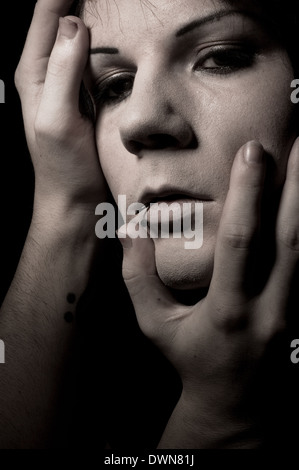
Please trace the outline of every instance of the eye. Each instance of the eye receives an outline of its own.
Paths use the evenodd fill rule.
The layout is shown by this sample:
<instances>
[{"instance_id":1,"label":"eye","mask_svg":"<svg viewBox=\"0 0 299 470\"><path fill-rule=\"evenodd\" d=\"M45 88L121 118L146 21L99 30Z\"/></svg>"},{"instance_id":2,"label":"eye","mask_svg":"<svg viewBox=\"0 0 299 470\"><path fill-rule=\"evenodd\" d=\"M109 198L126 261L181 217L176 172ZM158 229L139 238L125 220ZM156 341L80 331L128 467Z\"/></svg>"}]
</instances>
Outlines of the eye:
<instances>
[{"instance_id":1,"label":"eye","mask_svg":"<svg viewBox=\"0 0 299 470\"><path fill-rule=\"evenodd\" d=\"M127 98L131 93L133 86L134 80L134 76L130 73L126 72L122 72L113 75L107 78L96 85L92 91L92 95L96 105L107 105L119 102Z\"/></svg>"},{"instance_id":2,"label":"eye","mask_svg":"<svg viewBox=\"0 0 299 470\"><path fill-rule=\"evenodd\" d=\"M250 47L240 46L218 46L207 51L203 51L198 55L194 70L201 70L207 73L216 74L227 74L250 67L254 63L255 57L255 53Z\"/></svg>"}]
</instances>

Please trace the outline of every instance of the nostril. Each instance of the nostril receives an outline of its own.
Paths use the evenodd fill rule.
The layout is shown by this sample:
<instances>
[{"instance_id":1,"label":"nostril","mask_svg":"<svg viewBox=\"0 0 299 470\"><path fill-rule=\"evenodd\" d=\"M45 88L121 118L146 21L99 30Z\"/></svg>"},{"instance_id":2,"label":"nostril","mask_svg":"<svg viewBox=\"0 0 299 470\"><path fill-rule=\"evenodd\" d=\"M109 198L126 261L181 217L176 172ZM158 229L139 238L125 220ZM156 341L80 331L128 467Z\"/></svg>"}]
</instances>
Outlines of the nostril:
<instances>
[{"instance_id":1,"label":"nostril","mask_svg":"<svg viewBox=\"0 0 299 470\"><path fill-rule=\"evenodd\" d=\"M129 152L133 154L138 155L141 150L145 147L144 145L137 141L131 140L127 140L129 141L125 141L125 146Z\"/></svg>"},{"instance_id":2,"label":"nostril","mask_svg":"<svg viewBox=\"0 0 299 470\"><path fill-rule=\"evenodd\" d=\"M163 149L167 148L178 147L179 142L178 141L174 136L167 134L152 134L148 136L148 144L151 148L158 149Z\"/></svg>"},{"instance_id":3,"label":"nostril","mask_svg":"<svg viewBox=\"0 0 299 470\"><path fill-rule=\"evenodd\" d=\"M166 149L187 148L191 149L197 148L198 144L196 137L193 134L193 138L188 138L188 143L184 140L180 140L173 136L169 134L150 134L145 138L138 140L134 140L132 139L124 141L126 146L130 153L136 154L140 153L143 149L161 150Z\"/></svg>"},{"instance_id":4,"label":"nostril","mask_svg":"<svg viewBox=\"0 0 299 470\"><path fill-rule=\"evenodd\" d=\"M170 135L164 134L150 134L145 138L138 140L131 140L127 141L127 147L131 153L137 153L144 149L151 149L153 150L171 148L175 148L179 147L179 140L174 137Z\"/></svg>"},{"instance_id":5,"label":"nostril","mask_svg":"<svg viewBox=\"0 0 299 470\"><path fill-rule=\"evenodd\" d=\"M179 148L197 148L198 144L197 140L195 135L190 133L191 134L179 135L178 137L170 134L164 134L150 134L147 138L147 142L143 142L144 146L154 149L164 149L168 148L172 149Z\"/></svg>"}]
</instances>

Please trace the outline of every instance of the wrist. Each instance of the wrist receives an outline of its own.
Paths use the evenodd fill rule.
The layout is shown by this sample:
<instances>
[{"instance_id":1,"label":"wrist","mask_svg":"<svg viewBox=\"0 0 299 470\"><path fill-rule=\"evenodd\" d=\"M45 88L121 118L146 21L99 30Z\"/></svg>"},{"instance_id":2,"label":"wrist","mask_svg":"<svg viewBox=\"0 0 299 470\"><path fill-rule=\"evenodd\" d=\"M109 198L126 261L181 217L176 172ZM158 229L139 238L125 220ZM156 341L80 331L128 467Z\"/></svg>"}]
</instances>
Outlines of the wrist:
<instances>
[{"instance_id":1,"label":"wrist","mask_svg":"<svg viewBox=\"0 0 299 470\"><path fill-rule=\"evenodd\" d=\"M181 396L167 425L158 448L171 448L216 449L231 449L246 448L251 449L258 448L262 443L257 423L252 419L247 416L240 416L232 410L229 411L221 402L215 406L212 405L212 400L207 400L198 396L191 396L183 391Z\"/></svg>"},{"instance_id":2,"label":"wrist","mask_svg":"<svg viewBox=\"0 0 299 470\"><path fill-rule=\"evenodd\" d=\"M31 222L25 246L26 253L31 253L34 251L35 255L40 261L53 266L57 266L57 270L67 273L67 279L76 278L78 281L78 287L79 291L85 286L90 274L90 271L96 257L102 248L104 241L97 238L95 231L95 227L97 220L93 206L73 206L69 204L60 203L55 205L47 205L35 204Z\"/></svg>"},{"instance_id":3,"label":"wrist","mask_svg":"<svg viewBox=\"0 0 299 470\"><path fill-rule=\"evenodd\" d=\"M42 200L35 198L32 217L31 226L45 236L51 237L60 236L66 237L70 240L81 239L88 240L96 242L95 227L97 220L95 213L97 204L92 202L84 203L73 200L53 197L46 200Z\"/></svg>"}]
</instances>

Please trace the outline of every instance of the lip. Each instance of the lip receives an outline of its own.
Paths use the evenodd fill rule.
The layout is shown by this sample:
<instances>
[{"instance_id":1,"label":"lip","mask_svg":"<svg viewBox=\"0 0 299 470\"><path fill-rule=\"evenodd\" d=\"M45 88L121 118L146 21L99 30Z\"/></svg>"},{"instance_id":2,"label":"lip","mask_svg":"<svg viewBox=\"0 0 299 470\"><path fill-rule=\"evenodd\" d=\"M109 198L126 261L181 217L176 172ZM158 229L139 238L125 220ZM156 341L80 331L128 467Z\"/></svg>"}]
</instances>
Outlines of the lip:
<instances>
[{"instance_id":1,"label":"lip","mask_svg":"<svg viewBox=\"0 0 299 470\"><path fill-rule=\"evenodd\" d=\"M202 205L203 202L198 200L184 197L185 198L177 198L173 200L161 199L155 202L151 202L146 208L146 212L144 216L146 219L148 224L156 223L157 227L161 227L165 223L170 230L173 231L173 224L177 222L181 227L181 222L185 220L190 220L190 223L194 222L195 213L199 210L198 204Z\"/></svg>"},{"instance_id":2,"label":"lip","mask_svg":"<svg viewBox=\"0 0 299 470\"><path fill-rule=\"evenodd\" d=\"M181 187L177 187L168 185L170 186L161 186L155 189L147 187L141 195L139 201L144 205L143 214L143 220L147 223L147 228L150 232L151 236L155 235L154 238L160 238L163 232L181 234L185 227L190 227L194 231L196 223L200 223L197 217L201 210L198 204L215 202L209 195L202 193L197 193L188 191Z\"/></svg>"},{"instance_id":3,"label":"lip","mask_svg":"<svg viewBox=\"0 0 299 470\"><path fill-rule=\"evenodd\" d=\"M212 202L213 200L209 195L200 193L196 194L187 190L177 187L165 186L158 188L154 189L150 188L146 188L142 193L139 200L144 206L148 208L152 204L161 202L165 202L169 204L172 202L188 202L192 201L203 202Z\"/></svg>"}]
</instances>

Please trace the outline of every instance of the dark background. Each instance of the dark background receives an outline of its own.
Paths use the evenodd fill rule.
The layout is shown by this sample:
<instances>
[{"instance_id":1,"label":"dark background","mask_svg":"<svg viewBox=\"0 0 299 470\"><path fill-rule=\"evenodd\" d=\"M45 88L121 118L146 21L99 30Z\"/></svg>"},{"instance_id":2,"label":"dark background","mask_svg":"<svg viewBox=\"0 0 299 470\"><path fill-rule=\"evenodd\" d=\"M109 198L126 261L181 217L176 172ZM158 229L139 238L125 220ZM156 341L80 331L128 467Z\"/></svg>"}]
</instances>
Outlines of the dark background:
<instances>
[{"instance_id":1,"label":"dark background","mask_svg":"<svg viewBox=\"0 0 299 470\"><path fill-rule=\"evenodd\" d=\"M0 165L1 183L0 187L1 219L0 242L1 256L1 272L4 277L1 281L0 294L2 300L15 269L27 230L31 212L33 187L33 170L27 149L22 120L20 103L18 95L14 85L14 72L20 57L35 2L31 0L24 2L5 2L1 7L0 50L0 77L5 83L6 103L0 105L0 134L1 138L0 155Z\"/></svg>"}]
</instances>

